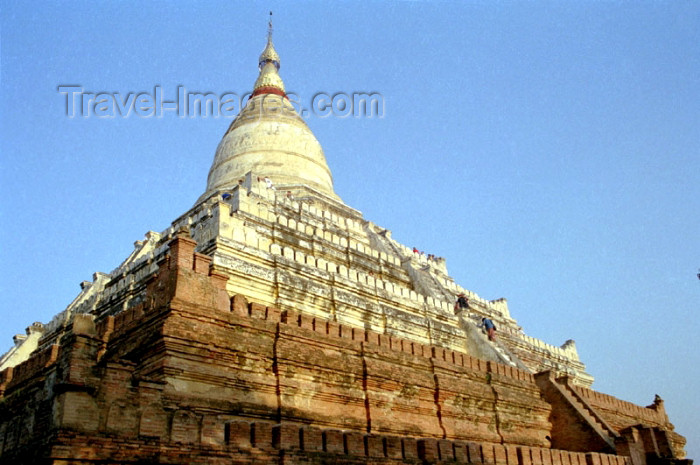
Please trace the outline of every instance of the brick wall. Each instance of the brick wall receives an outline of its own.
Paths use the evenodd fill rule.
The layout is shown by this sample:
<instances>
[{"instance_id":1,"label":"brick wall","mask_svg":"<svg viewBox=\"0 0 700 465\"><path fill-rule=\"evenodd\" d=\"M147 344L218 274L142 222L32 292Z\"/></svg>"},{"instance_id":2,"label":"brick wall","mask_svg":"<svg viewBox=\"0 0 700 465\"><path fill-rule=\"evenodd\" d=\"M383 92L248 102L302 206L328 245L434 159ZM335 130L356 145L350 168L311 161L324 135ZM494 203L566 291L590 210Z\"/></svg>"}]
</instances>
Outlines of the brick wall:
<instances>
[{"instance_id":1,"label":"brick wall","mask_svg":"<svg viewBox=\"0 0 700 465\"><path fill-rule=\"evenodd\" d=\"M623 465L619 458L549 451L550 405L543 401L532 374L436 346L430 346L252 302L239 294L230 299L225 290L226 278L211 268L209 258L194 252L194 242L184 236L174 239L168 257L161 262L159 271L147 284L147 296L140 304L95 321L91 315L79 315L60 342L18 366L0 373L0 454L1 460L49 454L57 463L78 456L85 463L117 463L140 460L185 463L277 463L283 455L285 463L328 463L328 456L346 463L385 463L420 460L429 463L451 460L473 463L516 465L597 465Z\"/></svg>"},{"instance_id":2,"label":"brick wall","mask_svg":"<svg viewBox=\"0 0 700 465\"><path fill-rule=\"evenodd\" d=\"M425 464L452 463L495 465L630 465L629 458L595 453L580 453L540 448L479 442L472 442L367 434L284 423L280 424L234 420L226 424L225 443L220 445L206 445L185 442L164 444L158 441L145 439L126 441L118 438L94 437L73 433L60 433L50 454L57 465L63 457L81 457L81 464L114 464L139 460L151 463L188 464L286 464L376 464L419 463Z\"/></svg>"}]
</instances>

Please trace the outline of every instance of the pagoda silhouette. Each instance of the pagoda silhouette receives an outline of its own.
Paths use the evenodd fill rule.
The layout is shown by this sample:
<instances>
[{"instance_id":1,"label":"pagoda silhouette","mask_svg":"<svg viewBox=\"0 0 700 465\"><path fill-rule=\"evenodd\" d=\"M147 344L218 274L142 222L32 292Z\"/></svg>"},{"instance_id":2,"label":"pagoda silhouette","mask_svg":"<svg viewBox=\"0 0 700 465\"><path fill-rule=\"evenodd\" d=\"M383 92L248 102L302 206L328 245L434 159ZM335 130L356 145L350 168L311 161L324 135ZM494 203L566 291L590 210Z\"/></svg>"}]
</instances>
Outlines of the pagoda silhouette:
<instances>
[{"instance_id":1,"label":"pagoda silhouette","mask_svg":"<svg viewBox=\"0 0 700 465\"><path fill-rule=\"evenodd\" d=\"M225 133L217 149L205 189L194 205L162 232L149 231L123 263L110 273L96 273L70 305L46 324L34 323L0 359L0 464L358 464L619 465L692 464L684 455L685 438L675 432L658 395L649 406L639 406L590 389L593 382L570 339L559 347L526 335L510 314L506 299L487 300L456 283L449 275L445 259L423 254L392 239L391 231L368 220L338 197L322 147L287 97L270 28L251 97ZM482 323L487 319L496 326L495 338L487 336Z\"/></svg>"}]
</instances>

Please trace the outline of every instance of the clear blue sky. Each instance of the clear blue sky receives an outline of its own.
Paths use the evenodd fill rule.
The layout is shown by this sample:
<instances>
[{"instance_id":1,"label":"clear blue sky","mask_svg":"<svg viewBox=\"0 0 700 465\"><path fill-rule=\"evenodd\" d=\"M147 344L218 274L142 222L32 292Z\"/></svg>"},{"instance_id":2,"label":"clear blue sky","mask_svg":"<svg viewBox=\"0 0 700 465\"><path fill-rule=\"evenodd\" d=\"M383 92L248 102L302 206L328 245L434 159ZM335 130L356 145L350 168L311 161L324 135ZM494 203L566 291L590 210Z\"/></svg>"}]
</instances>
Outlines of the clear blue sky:
<instances>
[{"instance_id":1,"label":"clear blue sky","mask_svg":"<svg viewBox=\"0 0 700 465\"><path fill-rule=\"evenodd\" d=\"M488 299L507 297L511 312L528 334L558 345L573 337L599 391L646 406L660 393L678 432L688 437L688 456L700 460L699 370L700 252L700 2L349 2L252 5L246 2L209 1L196 4L181 2L99 2L1 3L0 137L1 155L0 301L2 353L32 321L46 322L67 306L94 271L110 272L122 261L147 230L161 231L191 206L204 189L214 150L230 122L229 118L181 118L170 112L159 118L68 118L58 85L75 84L93 92L151 92L156 85L171 99L180 84L190 91L247 93L257 77L257 58L264 45L268 9L274 9L275 43L282 60L281 75L288 89L306 98L318 92L378 91L385 97L385 116L379 119L309 117L308 123L323 146L334 177L336 193L370 220L393 231L396 240L446 258L449 271L458 283Z\"/></svg>"}]
</instances>

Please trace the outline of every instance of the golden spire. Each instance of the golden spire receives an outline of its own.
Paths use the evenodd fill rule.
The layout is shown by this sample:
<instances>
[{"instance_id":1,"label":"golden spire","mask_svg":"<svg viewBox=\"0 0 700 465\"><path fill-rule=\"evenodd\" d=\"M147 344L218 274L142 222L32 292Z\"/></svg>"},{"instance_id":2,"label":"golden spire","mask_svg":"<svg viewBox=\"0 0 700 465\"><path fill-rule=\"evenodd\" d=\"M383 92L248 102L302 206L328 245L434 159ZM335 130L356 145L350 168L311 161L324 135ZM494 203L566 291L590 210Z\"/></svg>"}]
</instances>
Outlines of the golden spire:
<instances>
[{"instance_id":1,"label":"golden spire","mask_svg":"<svg viewBox=\"0 0 700 465\"><path fill-rule=\"evenodd\" d=\"M266 63L270 62L274 64L278 71L280 67L280 60L279 56L276 51L272 39L272 34L273 30L272 23L272 13L270 10L270 18L268 24L268 30L267 43L265 48L261 54L259 58L259 67L261 71Z\"/></svg>"},{"instance_id":2,"label":"golden spire","mask_svg":"<svg viewBox=\"0 0 700 465\"><path fill-rule=\"evenodd\" d=\"M280 66L280 59L274 47L272 39L272 12L270 12L270 17L268 25L268 34L266 47L261 54L259 60L259 65L260 73L255 83L254 87L253 96L266 93L271 93L280 95L286 97L286 92L284 84L278 73Z\"/></svg>"},{"instance_id":3,"label":"golden spire","mask_svg":"<svg viewBox=\"0 0 700 465\"><path fill-rule=\"evenodd\" d=\"M275 49L271 39L268 39L267 45L261 54L259 60L259 66L261 71L265 63L272 63L279 71L280 63L280 59Z\"/></svg>"},{"instance_id":4,"label":"golden spire","mask_svg":"<svg viewBox=\"0 0 700 465\"><path fill-rule=\"evenodd\" d=\"M208 176L206 190L198 202L207 199L215 193L233 189L250 172L261 178L267 177L280 189L312 195L326 196L333 201L343 202L334 192L332 175L325 158L322 147L285 93L285 87L278 73L279 59L272 44L272 26L270 22L266 47L260 58L260 74L255 83L255 90L245 106L231 124L221 140Z\"/></svg>"},{"instance_id":5,"label":"golden spire","mask_svg":"<svg viewBox=\"0 0 700 465\"><path fill-rule=\"evenodd\" d=\"M286 94L286 90L283 82L277 71L277 70L273 63L267 62L262 68L260 73L254 85L254 90L253 95L261 93L277 93L272 91L273 88L280 91L284 94Z\"/></svg>"}]
</instances>

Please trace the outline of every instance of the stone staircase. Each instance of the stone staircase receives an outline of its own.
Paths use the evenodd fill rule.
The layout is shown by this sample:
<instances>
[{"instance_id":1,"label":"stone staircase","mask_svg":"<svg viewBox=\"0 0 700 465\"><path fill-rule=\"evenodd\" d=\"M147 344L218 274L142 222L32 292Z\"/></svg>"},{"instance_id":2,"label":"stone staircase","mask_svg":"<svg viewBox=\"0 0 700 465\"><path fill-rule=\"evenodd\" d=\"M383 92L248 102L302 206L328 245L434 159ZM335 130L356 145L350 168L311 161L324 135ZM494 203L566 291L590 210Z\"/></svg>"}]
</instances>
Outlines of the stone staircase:
<instances>
[{"instance_id":1,"label":"stone staircase","mask_svg":"<svg viewBox=\"0 0 700 465\"><path fill-rule=\"evenodd\" d=\"M402 267L410 276L416 291L424 295L432 297L437 300L445 300L449 302L453 302L455 298L454 294L448 290L444 288L430 272L430 266L426 265L419 268L415 267L411 260L407 259L402 262Z\"/></svg>"},{"instance_id":2,"label":"stone staircase","mask_svg":"<svg viewBox=\"0 0 700 465\"><path fill-rule=\"evenodd\" d=\"M470 352L485 359L491 360L529 372L530 371L515 355L496 339L495 341L489 341L487 336L482 330L478 328L477 323L481 317L476 314L469 314L462 311L459 316L460 327L464 330L466 338L474 342L477 347L473 348Z\"/></svg>"},{"instance_id":3,"label":"stone staircase","mask_svg":"<svg viewBox=\"0 0 700 465\"><path fill-rule=\"evenodd\" d=\"M444 287L432 273L430 264L417 263L412 254L407 254L390 238L385 235L376 233L372 227L365 227L375 246L386 253L390 253L400 257L403 268L411 279L415 290L420 294L452 303L455 299L454 293ZM466 337L475 339L484 352L491 352L492 356L488 358L503 364L527 371L531 371L500 341L489 341L486 335L476 327L480 317L476 314L459 314L460 325L465 331Z\"/></svg>"},{"instance_id":4,"label":"stone staircase","mask_svg":"<svg viewBox=\"0 0 700 465\"><path fill-rule=\"evenodd\" d=\"M563 387L567 393L571 396L571 401L580 408L584 410L602 430L606 432L610 439L614 444L614 441L619 435L616 430L607 423L598 413L574 388L571 383L571 378L564 376L555 379L556 383Z\"/></svg>"},{"instance_id":5,"label":"stone staircase","mask_svg":"<svg viewBox=\"0 0 700 465\"><path fill-rule=\"evenodd\" d=\"M374 231L373 227L368 225L364 228L370 237L372 243L377 249L389 254L399 257L403 268L408 274L416 292L425 296L432 297L437 300L444 301L453 302L455 298L454 293L445 288L436 278L431 272L431 267L430 263L419 263L415 258L413 253L408 254L392 239L384 234L380 234Z\"/></svg>"},{"instance_id":6,"label":"stone staircase","mask_svg":"<svg viewBox=\"0 0 700 465\"><path fill-rule=\"evenodd\" d=\"M367 233L373 247L387 254L393 255L399 258L403 269L408 275L415 291L422 296L431 297L436 300L449 302L450 309L455 302L457 297L455 292L444 285L436 275L432 267L439 270L439 265L429 261L418 259L415 253L408 251L397 242L385 233L378 233L373 225L367 224L364 229ZM499 362L530 372L532 371L516 357L508 348L506 343L497 339L495 342L488 341L494 352L498 354ZM471 319L474 326L478 324L482 316L475 313L469 313L467 321ZM479 339L487 341L485 334L478 330Z\"/></svg>"},{"instance_id":7,"label":"stone staircase","mask_svg":"<svg viewBox=\"0 0 700 465\"><path fill-rule=\"evenodd\" d=\"M498 342L494 340L494 350L498 353L500 358L504 360L505 364L510 365L514 367L518 367L518 365L514 359L514 355Z\"/></svg>"},{"instance_id":8,"label":"stone staircase","mask_svg":"<svg viewBox=\"0 0 700 465\"><path fill-rule=\"evenodd\" d=\"M620 437L617 431L606 422L587 401L578 395L571 385L568 376L555 379L551 370L535 374L535 379L546 399L553 407L554 413L559 417L568 419L565 423L582 425L590 436L590 440L598 442L600 448L610 453L616 453L616 439ZM558 430L557 425L553 425L554 431ZM558 439L553 437L554 442Z\"/></svg>"}]
</instances>

